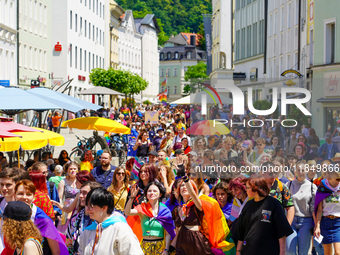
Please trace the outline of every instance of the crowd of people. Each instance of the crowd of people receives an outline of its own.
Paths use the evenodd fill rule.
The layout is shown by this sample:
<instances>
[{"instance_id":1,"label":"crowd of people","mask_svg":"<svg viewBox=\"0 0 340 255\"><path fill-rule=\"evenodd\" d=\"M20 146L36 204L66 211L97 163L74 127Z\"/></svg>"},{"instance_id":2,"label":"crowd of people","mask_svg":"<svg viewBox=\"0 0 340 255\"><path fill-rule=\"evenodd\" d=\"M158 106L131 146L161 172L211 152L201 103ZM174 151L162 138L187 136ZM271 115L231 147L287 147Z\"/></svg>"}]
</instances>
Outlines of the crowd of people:
<instances>
[{"instance_id":1,"label":"crowd of people","mask_svg":"<svg viewBox=\"0 0 340 255\"><path fill-rule=\"evenodd\" d=\"M308 122L291 128L283 128L280 121L272 122L263 116L252 116L246 108L244 116L231 116L232 107L210 108L209 118L228 120L227 128L231 131L224 134L204 132L199 135L190 133L190 124L207 119L200 114L200 107L155 105L151 107L141 106L134 109L125 105L120 110L110 109L101 112L102 116L116 120L131 129L131 134L122 136L128 147L128 157L123 166L113 166L110 151L98 151L95 161L91 151L87 151L79 163L72 161L64 149L56 159L51 153L43 153L40 162L38 152L21 167L8 167L5 155L0 152L0 215L3 219L0 246L1 254L54 254L128 254L135 255L202 254L229 255L252 254L310 254L340 254L340 154L337 131L325 133L323 145ZM155 124L146 120L147 111L157 112L158 120ZM229 119L239 125L231 125Z\"/></svg>"}]
</instances>

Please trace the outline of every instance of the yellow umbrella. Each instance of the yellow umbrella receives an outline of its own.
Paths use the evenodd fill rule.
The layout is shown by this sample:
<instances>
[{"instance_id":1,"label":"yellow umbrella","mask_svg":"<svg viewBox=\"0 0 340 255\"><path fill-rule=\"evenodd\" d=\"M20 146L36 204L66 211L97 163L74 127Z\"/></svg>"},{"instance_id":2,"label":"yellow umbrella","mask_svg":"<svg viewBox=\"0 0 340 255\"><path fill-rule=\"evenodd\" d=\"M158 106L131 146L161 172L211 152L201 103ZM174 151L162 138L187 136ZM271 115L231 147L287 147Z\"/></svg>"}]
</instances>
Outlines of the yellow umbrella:
<instances>
[{"instance_id":1,"label":"yellow umbrella","mask_svg":"<svg viewBox=\"0 0 340 255\"><path fill-rule=\"evenodd\" d=\"M59 134L43 129L38 128L34 128L38 132L14 132L14 134L21 136L21 138L17 137L11 138L0 138L0 151L4 152L13 151L19 150L20 146L24 150L34 150L39 149L49 144L53 146L60 146L64 145L65 141L64 137Z\"/></svg>"},{"instance_id":2,"label":"yellow umbrella","mask_svg":"<svg viewBox=\"0 0 340 255\"><path fill-rule=\"evenodd\" d=\"M115 133L130 134L131 130L125 126L113 120L99 117L86 117L84 118L78 118L66 121L62 123L62 127L77 128L77 129L92 130L102 131Z\"/></svg>"}]
</instances>

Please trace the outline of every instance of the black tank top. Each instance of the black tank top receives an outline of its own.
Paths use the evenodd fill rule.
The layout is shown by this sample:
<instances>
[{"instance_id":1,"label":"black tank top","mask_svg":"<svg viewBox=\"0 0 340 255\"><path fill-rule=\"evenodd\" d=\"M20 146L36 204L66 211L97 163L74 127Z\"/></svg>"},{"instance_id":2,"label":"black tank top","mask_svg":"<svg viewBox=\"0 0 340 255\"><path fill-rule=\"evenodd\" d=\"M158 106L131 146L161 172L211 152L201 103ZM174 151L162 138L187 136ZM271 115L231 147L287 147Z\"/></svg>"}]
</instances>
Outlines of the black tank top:
<instances>
[{"instance_id":1,"label":"black tank top","mask_svg":"<svg viewBox=\"0 0 340 255\"><path fill-rule=\"evenodd\" d=\"M139 146L138 145L137 152L137 157L146 157L148 153L148 144L146 141L146 143Z\"/></svg>"}]
</instances>

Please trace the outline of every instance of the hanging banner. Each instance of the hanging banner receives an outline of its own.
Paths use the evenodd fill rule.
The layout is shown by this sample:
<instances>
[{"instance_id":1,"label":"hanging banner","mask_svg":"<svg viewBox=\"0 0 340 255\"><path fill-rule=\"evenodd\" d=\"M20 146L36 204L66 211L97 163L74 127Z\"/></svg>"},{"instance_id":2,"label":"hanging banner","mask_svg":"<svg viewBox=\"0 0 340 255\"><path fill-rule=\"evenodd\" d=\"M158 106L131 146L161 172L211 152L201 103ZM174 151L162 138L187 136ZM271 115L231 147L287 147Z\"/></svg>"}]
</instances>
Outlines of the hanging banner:
<instances>
[{"instance_id":1,"label":"hanging banner","mask_svg":"<svg viewBox=\"0 0 340 255\"><path fill-rule=\"evenodd\" d=\"M211 15L207 16L208 15L204 15L203 18L205 34L206 45L207 63L207 73L208 77L209 75L212 71L212 57L211 53L212 47L212 40L211 33L212 35L211 22Z\"/></svg>"}]
</instances>

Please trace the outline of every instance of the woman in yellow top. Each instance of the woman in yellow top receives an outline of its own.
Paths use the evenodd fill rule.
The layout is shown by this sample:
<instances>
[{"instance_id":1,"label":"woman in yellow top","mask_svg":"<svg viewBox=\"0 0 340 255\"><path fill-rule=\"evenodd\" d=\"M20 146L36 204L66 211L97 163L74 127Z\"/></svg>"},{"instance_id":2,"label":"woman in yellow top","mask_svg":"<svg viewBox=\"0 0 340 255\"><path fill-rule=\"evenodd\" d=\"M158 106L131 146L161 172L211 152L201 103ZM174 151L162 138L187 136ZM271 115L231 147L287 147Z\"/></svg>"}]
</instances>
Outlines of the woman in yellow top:
<instances>
[{"instance_id":1,"label":"woman in yellow top","mask_svg":"<svg viewBox=\"0 0 340 255\"><path fill-rule=\"evenodd\" d=\"M111 185L107 190L113 194L114 200L114 210L119 212L124 215L124 210L127 198L128 192L128 184L130 177L130 173L123 168L121 167L117 167L114 172L113 176L113 180Z\"/></svg>"}]
</instances>

